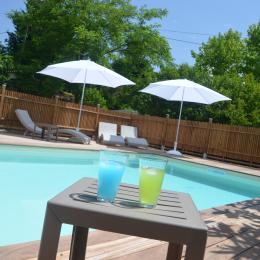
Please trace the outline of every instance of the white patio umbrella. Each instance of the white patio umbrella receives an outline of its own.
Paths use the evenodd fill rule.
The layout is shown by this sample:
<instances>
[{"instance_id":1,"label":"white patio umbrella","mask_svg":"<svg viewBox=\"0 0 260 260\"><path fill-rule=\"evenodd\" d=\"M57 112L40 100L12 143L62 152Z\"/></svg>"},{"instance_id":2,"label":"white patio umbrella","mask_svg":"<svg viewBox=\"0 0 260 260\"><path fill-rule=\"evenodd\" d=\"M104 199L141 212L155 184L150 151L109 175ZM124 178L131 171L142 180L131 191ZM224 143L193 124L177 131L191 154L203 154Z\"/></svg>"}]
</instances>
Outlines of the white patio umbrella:
<instances>
[{"instance_id":1,"label":"white patio umbrella","mask_svg":"<svg viewBox=\"0 0 260 260\"><path fill-rule=\"evenodd\" d=\"M151 94L165 99L171 101L179 101L181 102L176 134L175 142L174 145L174 149L167 152L169 153L178 156L182 155L177 149L179 130L180 123L183 104L183 102L190 102L206 104L211 104L215 102L229 100L231 99L219 93L201 85L189 80L185 79L178 79L176 80L170 80L152 83L145 88L141 90L141 92Z\"/></svg>"},{"instance_id":2,"label":"white patio umbrella","mask_svg":"<svg viewBox=\"0 0 260 260\"><path fill-rule=\"evenodd\" d=\"M78 61L73 61L55 64L47 66L46 68L36 73L38 73L55 77L62 79L71 83L83 83L83 87L81 99L80 108L77 125L77 130L79 130L80 121L84 96L85 88L86 84L100 85L115 88L119 86L126 85L135 85L135 83L131 81L119 74L90 60L76 60Z\"/></svg>"}]
</instances>

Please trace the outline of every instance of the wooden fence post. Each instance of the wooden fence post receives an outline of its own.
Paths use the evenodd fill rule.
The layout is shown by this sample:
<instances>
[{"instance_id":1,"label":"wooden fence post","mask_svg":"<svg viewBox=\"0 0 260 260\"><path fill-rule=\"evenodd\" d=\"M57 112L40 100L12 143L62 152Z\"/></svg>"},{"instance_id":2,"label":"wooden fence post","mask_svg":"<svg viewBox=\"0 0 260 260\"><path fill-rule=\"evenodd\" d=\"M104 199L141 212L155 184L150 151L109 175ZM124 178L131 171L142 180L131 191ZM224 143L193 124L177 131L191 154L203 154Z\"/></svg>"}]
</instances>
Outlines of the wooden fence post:
<instances>
[{"instance_id":1,"label":"wooden fence post","mask_svg":"<svg viewBox=\"0 0 260 260\"><path fill-rule=\"evenodd\" d=\"M230 137L230 132L229 130L227 134L226 132L226 136L225 141L226 142L225 149L222 155L222 159L225 160L225 158L227 158L228 153L228 149Z\"/></svg>"},{"instance_id":2,"label":"wooden fence post","mask_svg":"<svg viewBox=\"0 0 260 260\"><path fill-rule=\"evenodd\" d=\"M97 104L96 111L96 119L95 128L95 132L96 136L99 134L97 133L98 131L99 118L100 114L100 104Z\"/></svg>"},{"instance_id":3,"label":"wooden fence post","mask_svg":"<svg viewBox=\"0 0 260 260\"><path fill-rule=\"evenodd\" d=\"M133 114L131 110L130 115L130 119L128 123L128 125L132 126L133 125L132 121L133 123Z\"/></svg>"},{"instance_id":4,"label":"wooden fence post","mask_svg":"<svg viewBox=\"0 0 260 260\"><path fill-rule=\"evenodd\" d=\"M203 158L206 159L207 157L208 152L209 148L209 144L211 133L211 131L213 120L212 118L209 118L208 126L207 131L208 129L207 133L206 142L206 148L204 153L203 154Z\"/></svg>"},{"instance_id":5,"label":"wooden fence post","mask_svg":"<svg viewBox=\"0 0 260 260\"><path fill-rule=\"evenodd\" d=\"M3 111L4 101L6 88L6 84L3 84L2 86L2 90L0 104L0 119L4 119L3 116Z\"/></svg>"},{"instance_id":6,"label":"wooden fence post","mask_svg":"<svg viewBox=\"0 0 260 260\"><path fill-rule=\"evenodd\" d=\"M161 139L161 150L164 151L166 142L166 136L168 127L169 115L170 114L166 114L165 122L164 124L164 128L162 132Z\"/></svg>"},{"instance_id":7,"label":"wooden fence post","mask_svg":"<svg viewBox=\"0 0 260 260\"><path fill-rule=\"evenodd\" d=\"M55 102L53 116L52 120L52 124L56 123L55 122L57 110L58 100L59 102L59 96L55 96Z\"/></svg>"}]
</instances>

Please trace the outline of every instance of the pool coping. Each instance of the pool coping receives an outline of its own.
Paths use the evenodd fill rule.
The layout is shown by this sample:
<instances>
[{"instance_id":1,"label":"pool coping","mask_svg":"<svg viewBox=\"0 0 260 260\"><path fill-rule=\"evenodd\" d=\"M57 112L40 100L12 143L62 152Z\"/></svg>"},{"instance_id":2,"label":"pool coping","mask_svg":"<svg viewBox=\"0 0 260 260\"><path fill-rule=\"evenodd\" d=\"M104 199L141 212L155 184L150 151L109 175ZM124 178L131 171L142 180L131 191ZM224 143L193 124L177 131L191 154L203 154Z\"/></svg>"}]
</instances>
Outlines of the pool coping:
<instances>
[{"instance_id":1,"label":"pool coping","mask_svg":"<svg viewBox=\"0 0 260 260\"><path fill-rule=\"evenodd\" d=\"M129 147L109 146L100 144L92 140L91 141L90 145L82 144L78 144L70 143L62 141L57 142L53 141L47 141L39 139L33 139L30 137L25 136L16 134L11 134L0 130L0 144L5 145L26 146L48 148L59 149L82 150L87 150L98 151L106 149L118 151L130 152L134 152L146 154L152 154L166 157L178 160L181 160L202 165L209 166L217 168L254 176L260 177L260 173L259 169L252 167L240 165L234 163L228 162L224 162L216 160L210 159L206 159L190 155L184 153L183 157L176 157L172 156L161 150L150 147L148 149L134 148Z\"/></svg>"}]
</instances>

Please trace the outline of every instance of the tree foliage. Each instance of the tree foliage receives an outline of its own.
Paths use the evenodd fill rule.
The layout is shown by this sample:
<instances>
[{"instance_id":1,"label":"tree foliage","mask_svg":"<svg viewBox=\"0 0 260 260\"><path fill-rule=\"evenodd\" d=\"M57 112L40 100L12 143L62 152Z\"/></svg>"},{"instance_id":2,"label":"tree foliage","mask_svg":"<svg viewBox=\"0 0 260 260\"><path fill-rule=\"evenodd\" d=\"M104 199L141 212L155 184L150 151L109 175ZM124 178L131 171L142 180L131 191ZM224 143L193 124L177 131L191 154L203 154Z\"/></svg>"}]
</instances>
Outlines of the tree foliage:
<instances>
[{"instance_id":1,"label":"tree foliage","mask_svg":"<svg viewBox=\"0 0 260 260\"><path fill-rule=\"evenodd\" d=\"M196 59L196 66L198 66L202 69L206 69L209 74L216 75L221 75L227 73L239 73L243 70L245 59L246 47L244 42L241 38L241 34L230 29L227 33L222 34L209 38L208 42L203 44L199 49L199 53L192 52L193 57Z\"/></svg>"},{"instance_id":2,"label":"tree foliage","mask_svg":"<svg viewBox=\"0 0 260 260\"><path fill-rule=\"evenodd\" d=\"M202 44L198 53L193 52L192 54L195 59L194 69L203 72L207 71L209 87L231 98L232 102L220 102L210 106L207 106L206 110L208 115L218 122L228 123L242 125L259 126L260 118L259 107L260 103L260 66L259 68L260 60L259 48L260 44L260 23L249 27L248 34L248 38L242 39L240 33L230 30L226 33L210 38L207 43Z\"/></svg>"},{"instance_id":3,"label":"tree foliage","mask_svg":"<svg viewBox=\"0 0 260 260\"><path fill-rule=\"evenodd\" d=\"M84 102L91 105L95 105L95 106L99 105L103 108L107 108L107 102L106 100L100 91L96 88L92 88L88 87L90 88L86 88L85 93L85 97Z\"/></svg>"},{"instance_id":4,"label":"tree foliage","mask_svg":"<svg viewBox=\"0 0 260 260\"><path fill-rule=\"evenodd\" d=\"M151 25L150 21L155 18L161 18L166 15L166 10L156 9L137 8L128 1L124 0L87 0L73 0L59 1L47 0L43 1L27 0L25 11L14 11L10 15L15 27L15 32L9 34L9 51L14 57L17 70L17 87L30 92L50 96L62 89L69 89L73 92L73 87L43 76L39 76L34 73L50 64L77 59L90 59L108 67L112 67L120 73L135 81L142 78L140 72L145 74L155 66L160 67L171 59L168 42L159 34L156 23Z\"/></svg>"},{"instance_id":5,"label":"tree foliage","mask_svg":"<svg viewBox=\"0 0 260 260\"><path fill-rule=\"evenodd\" d=\"M9 55L6 50L6 48L2 45L0 43L0 85L5 84L11 78L11 74L14 73L13 58L13 56Z\"/></svg>"},{"instance_id":6,"label":"tree foliage","mask_svg":"<svg viewBox=\"0 0 260 260\"><path fill-rule=\"evenodd\" d=\"M248 32L248 37L246 41L247 47L246 67L246 71L253 74L254 75L256 79L260 80L260 22L259 20L258 24L254 24L249 27Z\"/></svg>"}]
</instances>

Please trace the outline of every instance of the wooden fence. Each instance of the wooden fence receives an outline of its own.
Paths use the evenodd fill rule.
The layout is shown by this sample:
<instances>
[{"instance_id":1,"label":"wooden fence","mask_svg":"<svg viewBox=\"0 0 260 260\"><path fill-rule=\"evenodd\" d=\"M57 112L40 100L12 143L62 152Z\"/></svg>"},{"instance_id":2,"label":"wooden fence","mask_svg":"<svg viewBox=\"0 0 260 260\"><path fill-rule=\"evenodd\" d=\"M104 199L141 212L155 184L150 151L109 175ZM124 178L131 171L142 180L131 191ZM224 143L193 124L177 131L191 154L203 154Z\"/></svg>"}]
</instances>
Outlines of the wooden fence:
<instances>
[{"instance_id":1,"label":"wooden fence","mask_svg":"<svg viewBox=\"0 0 260 260\"><path fill-rule=\"evenodd\" d=\"M178 143L178 148L186 153L207 154L208 157L216 157L225 160L232 160L251 165L260 166L260 128L236 126L213 123L212 121L204 122L181 120L180 131ZM43 122L55 124L62 127L72 128L76 128L79 109L79 104L61 101L57 98L46 98L18 92L6 90L3 86L0 90L0 125L9 128L22 128L14 113L15 109L19 108L28 110L34 122ZM139 136L147 139L151 145L169 148L173 147L176 132L177 120L175 119L143 115L129 114L102 109L98 107L88 106L83 106L80 129L90 135L96 135L99 121L118 123L118 125L126 124L138 127Z\"/></svg>"}]
</instances>

